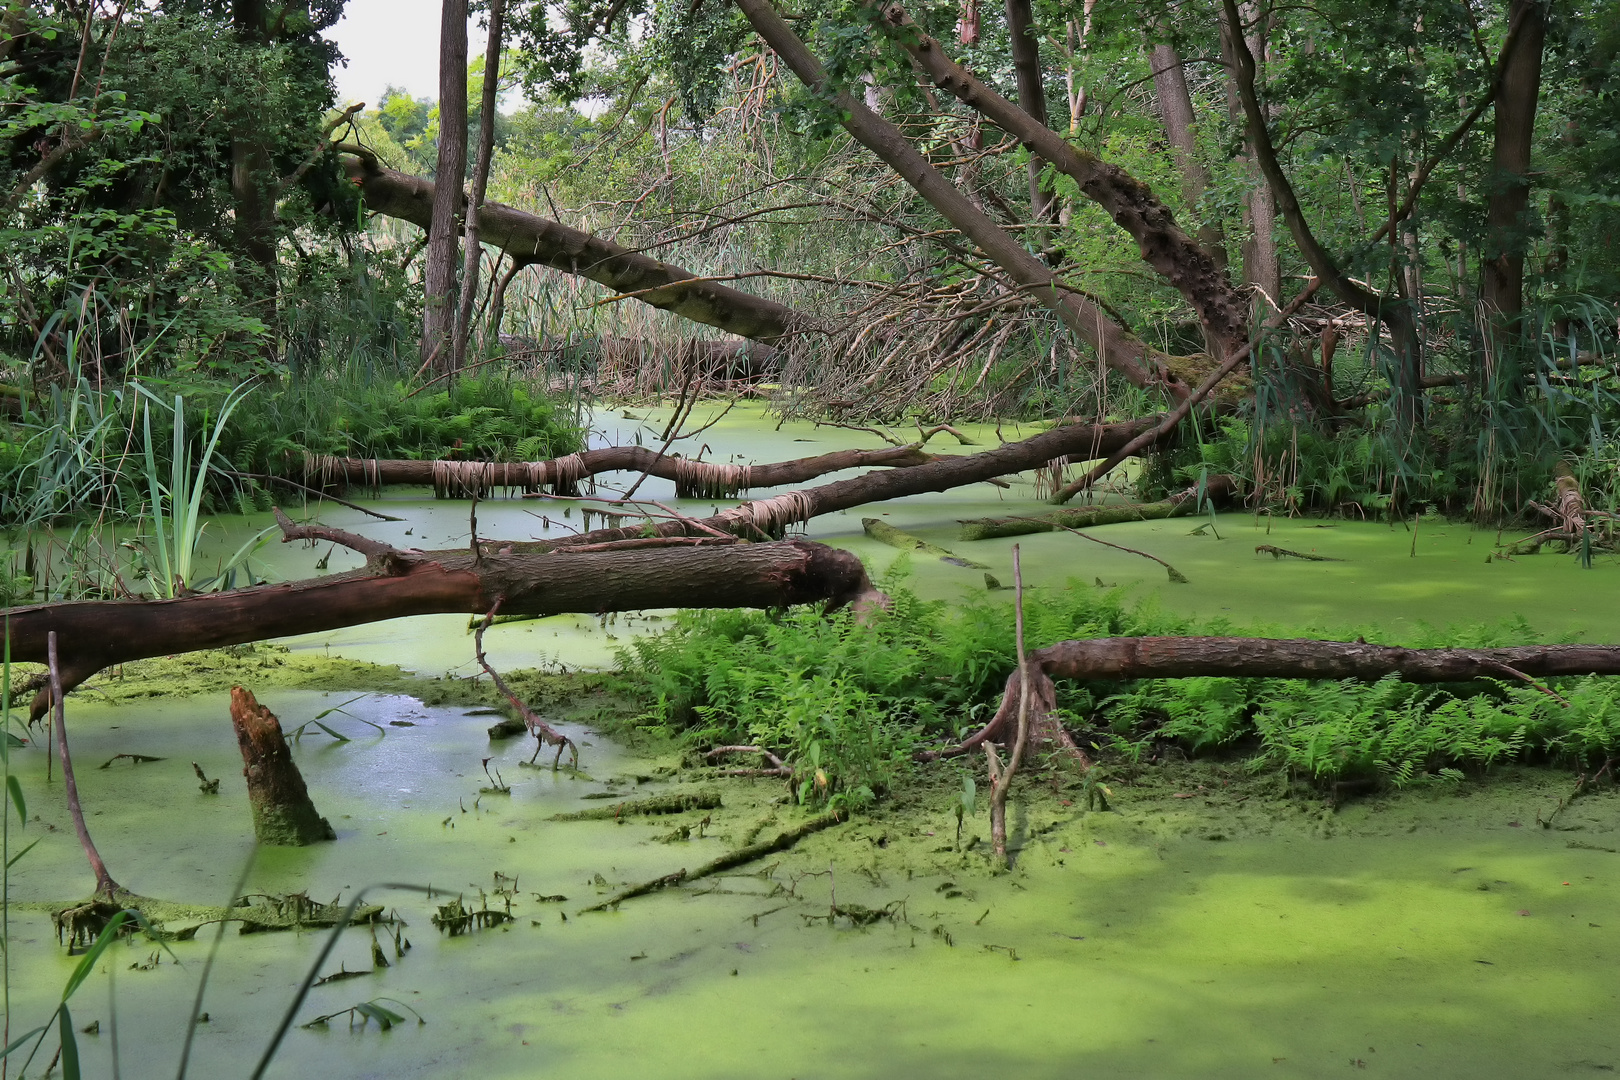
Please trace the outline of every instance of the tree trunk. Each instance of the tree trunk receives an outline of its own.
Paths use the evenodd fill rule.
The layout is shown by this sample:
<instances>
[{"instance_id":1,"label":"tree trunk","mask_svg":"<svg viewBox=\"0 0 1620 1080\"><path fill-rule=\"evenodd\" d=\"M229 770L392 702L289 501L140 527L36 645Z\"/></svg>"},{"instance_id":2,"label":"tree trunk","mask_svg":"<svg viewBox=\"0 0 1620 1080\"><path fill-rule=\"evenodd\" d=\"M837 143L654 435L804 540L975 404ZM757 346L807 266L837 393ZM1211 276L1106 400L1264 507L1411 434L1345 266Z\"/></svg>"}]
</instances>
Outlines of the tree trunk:
<instances>
[{"instance_id":1,"label":"tree trunk","mask_svg":"<svg viewBox=\"0 0 1620 1080\"><path fill-rule=\"evenodd\" d=\"M941 87L1015 137L1032 153L1038 153L1076 181L1082 192L1109 213L1115 223L1137 241L1142 259L1181 293L1198 314L1207 336L1223 355L1239 348L1247 341L1247 319L1239 296L1207 253L1178 227L1170 210L1155 197L1150 188L1125 170L1074 147L1043 124L1039 124L945 54L939 43L922 32L897 3L884 8L884 21L922 69ZM1188 393L1184 383L1173 395L1179 400ZM914 174L891 161L908 181ZM985 239L970 232L975 241L985 248ZM764 0L745 0L750 9Z\"/></svg>"},{"instance_id":2,"label":"tree trunk","mask_svg":"<svg viewBox=\"0 0 1620 1080\"><path fill-rule=\"evenodd\" d=\"M1210 182L1210 173L1199 158L1194 130L1196 117L1181 58L1173 45L1166 42L1155 45L1150 56L1162 122L1182 177L1183 202L1190 213L1198 214L1199 205ZM1218 223L1201 224L1197 234L1199 242L1215 265L1224 272L1228 262L1224 236Z\"/></svg>"},{"instance_id":3,"label":"tree trunk","mask_svg":"<svg viewBox=\"0 0 1620 1080\"><path fill-rule=\"evenodd\" d=\"M1038 40L1030 0L1005 0L1012 61L1014 65L1019 107L1036 123L1048 127L1048 114ZM1055 201L1052 194L1042 190L1040 176L1046 162L1032 152L1028 165L1032 222L1046 222L1054 220Z\"/></svg>"},{"instance_id":4,"label":"tree trunk","mask_svg":"<svg viewBox=\"0 0 1620 1080\"><path fill-rule=\"evenodd\" d=\"M1021 286L1051 308L1080 340L1088 342L1108 365L1138 387L1161 390L1178 401L1190 392L1185 382L1169 367L1166 357L1153 351L1126 331L1090 300L1055 283L1052 270L981 212L912 145L899 130L842 91L833 98L849 133L890 167ZM754 28L810 89L825 90L825 69L767 0L736 0ZM1008 109L1029 124L1028 116L1009 104Z\"/></svg>"},{"instance_id":5,"label":"tree trunk","mask_svg":"<svg viewBox=\"0 0 1620 1080\"><path fill-rule=\"evenodd\" d=\"M1546 25L1544 0L1511 0L1511 20L1520 26L1501 62L1500 83L1496 98L1492 173L1487 213L1487 235L1482 253L1482 299L1495 320L1505 331L1516 327L1523 306L1524 260L1529 239L1525 221L1529 202L1530 172Z\"/></svg>"},{"instance_id":6,"label":"tree trunk","mask_svg":"<svg viewBox=\"0 0 1620 1080\"><path fill-rule=\"evenodd\" d=\"M465 216L464 261L459 307L454 332L455 336L452 369L459 371L465 367L477 294L482 248L480 241L479 212L485 199L493 149L495 115L498 105L501 52L504 33L505 0L490 0L489 25L481 99L479 138L469 211Z\"/></svg>"},{"instance_id":7,"label":"tree trunk","mask_svg":"<svg viewBox=\"0 0 1620 1080\"><path fill-rule=\"evenodd\" d=\"M446 613L487 614L500 600L502 614L598 613L673 607L777 607L823 601L839 604L862 598L871 589L859 559L848 553L804 541L569 553L501 553L517 545L482 543L477 559L470 551L396 552L384 545L330 531L294 528L288 539L316 538L348 544L366 552L373 562L367 569L308 580L170 600L78 602L11 609L7 622L13 662L46 662L48 631L59 633L64 688L71 689L101 669L122 662L351 626L411 615ZM40 696L34 704L42 715L49 695Z\"/></svg>"},{"instance_id":8,"label":"tree trunk","mask_svg":"<svg viewBox=\"0 0 1620 1080\"><path fill-rule=\"evenodd\" d=\"M1029 516L959 520L959 536L967 542L1054 531L1063 528L1076 529L1139 521L1156 520L1194 514L1200 507L1199 488L1193 487L1168 499L1152 503L1094 506ZM1234 480L1225 474L1208 477L1203 494L1212 504L1221 505L1229 503L1236 491Z\"/></svg>"},{"instance_id":9,"label":"tree trunk","mask_svg":"<svg viewBox=\"0 0 1620 1080\"><path fill-rule=\"evenodd\" d=\"M763 343L774 344L787 335L796 320L787 306L700 278L692 272L627 249L608 240L499 203L485 203L479 213L480 242L496 245L521 265L541 265L595 281L653 307ZM440 185L382 167L372 153L344 143L350 179L359 186L367 209L412 223L429 231Z\"/></svg>"},{"instance_id":10,"label":"tree trunk","mask_svg":"<svg viewBox=\"0 0 1620 1080\"><path fill-rule=\"evenodd\" d=\"M1049 711L1054 697L1053 679L1110 681L1169 678L1209 677L1376 681L1392 674L1413 683L1459 683L1482 679L1515 679L1620 674L1620 646L1561 645L1474 649L1412 649L1355 642L1225 637L1140 637L1069 640L1030 653L1031 699L1045 703L1043 711ZM927 761L968 752L987 740L1003 739L1017 719L1022 690L1018 671L1010 673L997 714L977 733L950 749L919 752L916 759Z\"/></svg>"},{"instance_id":11,"label":"tree trunk","mask_svg":"<svg viewBox=\"0 0 1620 1080\"><path fill-rule=\"evenodd\" d=\"M425 273L423 331L420 345L423 366L439 373L455 373L453 331L457 292L456 283L457 224L462 209L463 183L466 166L467 110L467 0L442 0L439 60L439 124L436 175L438 183L433 201Z\"/></svg>"},{"instance_id":12,"label":"tree trunk","mask_svg":"<svg viewBox=\"0 0 1620 1080\"><path fill-rule=\"evenodd\" d=\"M337 838L329 822L316 811L298 767L292 758L277 717L257 701L251 692L237 685L231 689L230 714L242 755L256 838L262 844L277 846L303 846Z\"/></svg>"},{"instance_id":13,"label":"tree trunk","mask_svg":"<svg viewBox=\"0 0 1620 1080\"><path fill-rule=\"evenodd\" d=\"M575 486L584 478L612 471L634 471L676 482L678 498L729 498L751 489L802 483L826 474L852 468L917 466L938 460L918 445L870 450L845 450L786 462L746 465L699 462L637 446L601 448L547 461L510 463L469 461L402 460L310 457L285 477L316 489L342 491L350 487L375 488L390 485L432 486L439 498L463 498L504 489L538 491L549 484L559 494L575 494Z\"/></svg>"},{"instance_id":14,"label":"tree trunk","mask_svg":"<svg viewBox=\"0 0 1620 1080\"><path fill-rule=\"evenodd\" d=\"M248 116L239 119L232 130L230 183L232 194L236 236L243 252L254 265L255 272L248 276L251 313L273 328L277 325L278 277L279 272L276 229L275 184L268 150L258 127L254 108L247 108ZM265 0L232 0L232 29L240 42L266 48L269 43ZM277 354L276 337L272 332L265 347L270 359Z\"/></svg>"},{"instance_id":15,"label":"tree trunk","mask_svg":"<svg viewBox=\"0 0 1620 1080\"><path fill-rule=\"evenodd\" d=\"M1280 303L1280 265L1277 253L1275 233L1277 201L1258 162L1259 153L1252 136L1246 136L1246 151L1241 161L1252 176L1252 182L1244 196L1243 209L1244 238L1241 249L1245 284L1257 292L1251 302L1251 317L1258 320L1269 307L1266 297L1273 303ZM1221 49L1228 70L1227 95L1229 115L1240 126L1244 123L1244 106L1238 84L1237 52L1233 46L1234 25L1223 18L1221 26ZM1266 44L1265 36L1256 30L1242 37L1254 61L1256 82L1263 80L1262 69ZM1244 22L1256 17L1253 3L1243 3L1238 7Z\"/></svg>"}]
</instances>

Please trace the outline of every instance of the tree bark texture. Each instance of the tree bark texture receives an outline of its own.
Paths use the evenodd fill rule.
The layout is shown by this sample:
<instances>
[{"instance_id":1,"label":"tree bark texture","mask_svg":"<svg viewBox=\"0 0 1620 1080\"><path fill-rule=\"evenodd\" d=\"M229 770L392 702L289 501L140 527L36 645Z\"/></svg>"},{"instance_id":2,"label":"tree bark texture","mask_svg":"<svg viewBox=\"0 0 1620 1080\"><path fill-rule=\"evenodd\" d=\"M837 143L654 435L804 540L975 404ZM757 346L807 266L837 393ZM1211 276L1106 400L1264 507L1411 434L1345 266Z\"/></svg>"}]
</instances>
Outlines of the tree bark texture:
<instances>
[{"instance_id":1,"label":"tree bark texture","mask_svg":"<svg viewBox=\"0 0 1620 1080\"><path fill-rule=\"evenodd\" d=\"M425 296L423 333L420 345L423 364L437 372L454 372L454 317L457 309L456 266L458 223L463 207L463 179L466 167L467 112L467 0L442 0L439 60L439 123L436 176L438 183L432 203L425 272Z\"/></svg>"},{"instance_id":2,"label":"tree bark texture","mask_svg":"<svg viewBox=\"0 0 1620 1080\"><path fill-rule=\"evenodd\" d=\"M700 275L636 252L586 232L499 203L488 202L479 209L480 241L496 246L520 264L537 265L588 278L649 305L697 322L766 344L774 344L789 333L795 319L787 306L716 283L696 280ZM430 231L439 185L385 168L368 152L345 159L350 178L359 187L367 209L409 222Z\"/></svg>"},{"instance_id":3,"label":"tree bark texture","mask_svg":"<svg viewBox=\"0 0 1620 1080\"><path fill-rule=\"evenodd\" d=\"M123 662L363 624L405 616L442 613L486 614L500 601L502 614L551 615L684 607L776 607L823 601L839 604L861 598L870 587L856 556L804 540L727 546L548 554L456 551L396 552L372 543L369 568L315 579L168 600L76 602L11 609L7 621L13 662L46 662L48 632L59 634L64 687L70 689L104 667ZM33 706L42 715L48 696L42 695Z\"/></svg>"},{"instance_id":4,"label":"tree bark texture","mask_svg":"<svg viewBox=\"0 0 1620 1080\"><path fill-rule=\"evenodd\" d=\"M1198 489L1194 487L1162 501L1143 504L1104 505L1064 510L1036 516L959 520L959 535L963 540L974 541L1054 531L1063 528L1076 529L1131 522L1164 519L1193 514L1199 507ZM1230 475L1209 476L1203 496L1218 506L1229 502L1236 493L1236 486Z\"/></svg>"},{"instance_id":5,"label":"tree bark texture","mask_svg":"<svg viewBox=\"0 0 1620 1080\"><path fill-rule=\"evenodd\" d=\"M1531 160L1546 27L1545 0L1511 0L1511 21L1518 26L1501 61L1500 83L1496 97L1492 172L1487 212L1487 236L1482 254L1482 301L1504 326L1515 324L1523 306L1524 261L1528 240L1525 221L1529 201Z\"/></svg>"},{"instance_id":6,"label":"tree bark texture","mask_svg":"<svg viewBox=\"0 0 1620 1080\"><path fill-rule=\"evenodd\" d=\"M479 226L479 211L485 200L493 150L495 113L498 106L500 63L504 32L505 0L490 0L488 15L489 27L480 108L480 126L469 211L465 215L464 256L461 291L454 331L453 369L458 371L465 367L477 292L482 251Z\"/></svg>"},{"instance_id":7,"label":"tree bark texture","mask_svg":"<svg viewBox=\"0 0 1620 1080\"><path fill-rule=\"evenodd\" d=\"M292 757L277 717L257 701L251 692L237 685L231 689L230 714L241 752L256 837L260 844L276 846L303 846L337 838L330 824L315 808L304 781Z\"/></svg>"},{"instance_id":8,"label":"tree bark texture","mask_svg":"<svg viewBox=\"0 0 1620 1080\"><path fill-rule=\"evenodd\" d=\"M440 498L464 498L509 488L531 493L549 485L556 493L572 495L579 480L606 472L633 471L673 481L678 498L730 498L750 489L802 483L839 470L870 467L916 467L939 459L915 445L870 450L845 450L791 461L741 466L698 462L637 446L599 448L561 459L523 463L311 457L289 472L288 478L318 489L341 491L350 487L375 488L387 485L432 486Z\"/></svg>"},{"instance_id":9,"label":"tree bark texture","mask_svg":"<svg viewBox=\"0 0 1620 1080\"><path fill-rule=\"evenodd\" d=\"M1105 210L1116 223L1137 241L1141 258L1180 292L1198 314L1206 334L1222 354L1236 350L1247 340L1247 318L1241 298L1207 252L1176 224L1173 213L1140 181L1122 169L1072 145L1042 123L1038 123L944 53L938 42L924 33L897 3L883 8L886 24L932 81L1015 137L1032 153L1040 155L1075 180L1082 192ZM751 6L763 0L746 0ZM1187 393L1184 384L1178 397Z\"/></svg>"},{"instance_id":10,"label":"tree bark texture","mask_svg":"<svg viewBox=\"0 0 1620 1080\"><path fill-rule=\"evenodd\" d=\"M1182 178L1183 203L1194 213L1210 183L1210 174L1198 155L1195 133L1196 115L1185 76L1182 60L1175 46L1164 41L1153 47L1150 58L1163 126ZM1204 224L1198 230L1198 241L1214 264L1224 272L1228 263L1224 235L1218 224Z\"/></svg>"},{"instance_id":11,"label":"tree bark texture","mask_svg":"<svg viewBox=\"0 0 1620 1080\"><path fill-rule=\"evenodd\" d=\"M1161 390L1177 401L1189 392L1187 385L1170 367L1165 356L1153 351L1115 322L1095 302L1056 283L1051 269L976 207L897 128L848 95L840 92L833 99L847 131L889 166L948 221L975 244L1012 279L1053 310L1078 338L1092 346L1103 361L1137 387ZM735 0L756 31L808 87L818 92L826 91L824 68L768 0ZM1034 126L1025 113L1000 98L1009 113L1021 118L1021 126ZM1075 152L1053 134L1064 155ZM1030 149L1044 153L1048 147L1030 142Z\"/></svg>"},{"instance_id":12,"label":"tree bark texture","mask_svg":"<svg viewBox=\"0 0 1620 1080\"><path fill-rule=\"evenodd\" d=\"M1019 107L1036 123L1043 127L1049 126L1047 106L1037 33L1030 0L1005 0L1011 54L1014 67ZM1041 222L1054 220L1055 202L1053 195L1042 190L1040 178L1045 162L1040 156L1032 154L1028 163L1032 221Z\"/></svg>"},{"instance_id":13,"label":"tree bark texture","mask_svg":"<svg viewBox=\"0 0 1620 1080\"><path fill-rule=\"evenodd\" d=\"M1590 645L1527 646L1485 649L1412 649L1355 642L1225 637L1135 637L1063 641L1029 654L1030 698L1039 704L1037 721L1055 710L1053 679L1114 681L1163 678L1216 677L1374 681L1392 675L1413 683L1463 683L1481 679L1511 679L1620 674L1620 646ZM919 752L915 758L925 761L965 753L987 740L1004 740L1017 718L1023 690L1018 670L1010 673L997 714L977 733L952 748Z\"/></svg>"}]
</instances>

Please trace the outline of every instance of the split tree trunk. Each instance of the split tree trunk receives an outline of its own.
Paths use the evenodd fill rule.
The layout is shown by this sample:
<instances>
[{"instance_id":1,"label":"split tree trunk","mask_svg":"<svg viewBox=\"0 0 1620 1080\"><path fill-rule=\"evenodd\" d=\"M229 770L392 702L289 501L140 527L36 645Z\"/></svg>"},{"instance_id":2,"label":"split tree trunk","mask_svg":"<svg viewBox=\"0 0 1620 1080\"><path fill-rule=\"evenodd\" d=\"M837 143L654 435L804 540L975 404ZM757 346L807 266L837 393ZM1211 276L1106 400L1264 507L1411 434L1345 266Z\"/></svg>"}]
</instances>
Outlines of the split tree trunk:
<instances>
[{"instance_id":1,"label":"split tree trunk","mask_svg":"<svg viewBox=\"0 0 1620 1080\"><path fill-rule=\"evenodd\" d=\"M259 843L274 846L303 846L337 838L329 822L317 812L286 742L278 718L258 702L251 692L237 685L231 689L230 714L244 762L244 771L253 816L255 835Z\"/></svg>"},{"instance_id":2,"label":"split tree trunk","mask_svg":"<svg viewBox=\"0 0 1620 1080\"><path fill-rule=\"evenodd\" d=\"M1019 107L1036 123L1044 127L1048 126L1048 114L1037 33L1030 0L1005 0L1011 54L1015 71ZM1055 202L1052 194L1042 190L1040 176L1046 163L1040 156L1031 154L1028 167L1032 222L1048 222L1055 218Z\"/></svg>"},{"instance_id":3,"label":"split tree trunk","mask_svg":"<svg viewBox=\"0 0 1620 1080\"><path fill-rule=\"evenodd\" d=\"M420 345L423 365L440 373L455 372L453 326L457 308L456 271L458 220L462 211L467 132L467 0L442 0L439 60L439 125L436 177L439 182L432 205L424 283L425 295L423 331Z\"/></svg>"}]
</instances>

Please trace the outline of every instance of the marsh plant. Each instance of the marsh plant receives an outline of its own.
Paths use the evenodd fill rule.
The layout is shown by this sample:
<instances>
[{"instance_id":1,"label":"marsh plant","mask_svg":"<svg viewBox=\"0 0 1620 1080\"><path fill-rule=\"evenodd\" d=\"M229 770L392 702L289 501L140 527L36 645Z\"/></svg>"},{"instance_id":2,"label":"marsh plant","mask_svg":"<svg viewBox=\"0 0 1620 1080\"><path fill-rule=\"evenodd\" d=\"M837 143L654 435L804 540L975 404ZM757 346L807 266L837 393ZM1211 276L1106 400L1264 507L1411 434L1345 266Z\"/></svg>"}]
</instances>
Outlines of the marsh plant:
<instances>
[{"instance_id":1,"label":"marsh plant","mask_svg":"<svg viewBox=\"0 0 1620 1080\"><path fill-rule=\"evenodd\" d=\"M746 611L681 612L670 630L637 641L619 655L627 677L650 704L639 722L675 733L695 746L746 743L773 750L795 767L795 793L805 802L868 802L904 780L917 746L961 738L987 720L1015 663L1013 632L1005 603L985 593L953 604L920 601L905 585L902 561L881 582L894 605L864 621L842 612L827 619L809 608L774 614ZM1365 779L1395 787L1456 780L1510 762L1600 763L1620 750L1620 678L1587 676L1549 681L1545 687L1495 681L1440 687L1411 685L1392 677L1374 683L1209 677L1058 684L1059 716L1081 744L1104 761L1128 767L1159 759L1166 753L1243 758L1253 770L1280 772L1313 784ZM1031 649L1074 638L1233 633L1232 625L1183 619L1113 591L1073 583L1026 598L1027 635ZM1521 620L1497 626L1425 632L1420 640L1397 640L1370 627L1360 631L1367 640L1391 645L1481 647L1536 641L1538 636ZM1265 627L1265 636L1313 636L1289 628ZM1106 799L1100 771L1089 782Z\"/></svg>"}]
</instances>

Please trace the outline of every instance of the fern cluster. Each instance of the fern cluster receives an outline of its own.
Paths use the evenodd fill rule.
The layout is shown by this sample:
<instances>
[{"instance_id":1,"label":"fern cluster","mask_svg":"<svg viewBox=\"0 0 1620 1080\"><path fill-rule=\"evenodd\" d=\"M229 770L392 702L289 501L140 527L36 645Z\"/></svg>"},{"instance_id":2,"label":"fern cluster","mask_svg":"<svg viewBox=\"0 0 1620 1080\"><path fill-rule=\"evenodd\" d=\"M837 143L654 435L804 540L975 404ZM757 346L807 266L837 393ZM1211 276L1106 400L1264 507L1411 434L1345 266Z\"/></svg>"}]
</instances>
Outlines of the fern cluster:
<instances>
[{"instance_id":1,"label":"fern cluster","mask_svg":"<svg viewBox=\"0 0 1620 1080\"><path fill-rule=\"evenodd\" d=\"M1016 660L1008 605L986 594L950 605L920 601L905 585L902 564L882 584L894 607L863 622L846 613L825 619L813 610L681 612L669 630L637 641L619 654L622 668L649 704L640 722L680 735L696 746L745 743L772 750L796 766L802 799L867 801L904 778L914 747L959 738L989 718ZM1059 684L1059 710L1070 731L1105 757L1141 762L1173 746L1188 754L1241 755L1257 770L1279 770L1308 781L1374 780L1393 786L1459 778L1500 763L1519 761L1592 762L1620 752L1620 678L1586 677L1555 680L1550 688L1491 682L1439 687L1411 685L1391 677L1374 683L1204 677ZM1072 638L1139 635L1232 633L1226 622L1194 623L1123 595L1072 583L1026 597L1027 643L1033 648ZM1425 632L1397 643L1369 628L1364 637L1412 646L1484 647L1536 640L1522 619L1490 627ZM1303 636L1271 627L1267 636Z\"/></svg>"}]
</instances>

